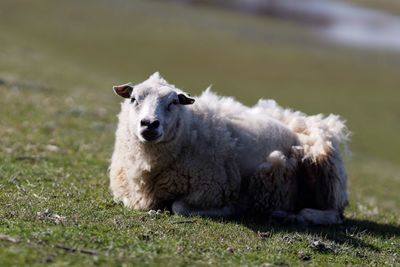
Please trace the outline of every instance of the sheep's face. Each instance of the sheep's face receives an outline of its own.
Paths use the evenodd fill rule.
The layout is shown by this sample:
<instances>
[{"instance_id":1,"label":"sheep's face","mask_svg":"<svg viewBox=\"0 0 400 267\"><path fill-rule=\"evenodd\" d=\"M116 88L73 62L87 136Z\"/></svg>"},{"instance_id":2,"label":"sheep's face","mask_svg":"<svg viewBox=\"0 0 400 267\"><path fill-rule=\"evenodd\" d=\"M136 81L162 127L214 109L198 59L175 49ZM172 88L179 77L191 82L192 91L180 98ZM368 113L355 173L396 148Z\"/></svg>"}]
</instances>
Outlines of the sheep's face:
<instances>
[{"instance_id":1,"label":"sheep's face","mask_svg":"<svg viewBox=\"0 0 400 267\"><path fill-rule=\"evenodd\" d=\"M156 72L147 80L135 86L128 84L114 86L115 93L127 99L125 104L129 106L129 127L132 133L134 133L139 140L144 143L150 143L166 142L170 140L174 137L180 122L180 116L184 105L193 104L195 100L186 94L168 83Z\"/></svg>"}]
</instances>

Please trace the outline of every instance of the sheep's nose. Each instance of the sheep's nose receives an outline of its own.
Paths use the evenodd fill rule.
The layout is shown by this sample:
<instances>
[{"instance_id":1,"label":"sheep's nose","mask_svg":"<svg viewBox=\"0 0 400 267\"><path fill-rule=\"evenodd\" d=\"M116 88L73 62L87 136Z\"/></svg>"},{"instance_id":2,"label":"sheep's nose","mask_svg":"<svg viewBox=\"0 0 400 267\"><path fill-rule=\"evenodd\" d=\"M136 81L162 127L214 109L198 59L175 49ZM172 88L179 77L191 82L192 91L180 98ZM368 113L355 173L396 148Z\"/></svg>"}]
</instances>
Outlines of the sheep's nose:
<instances>
[{"instance_id":1,"label":"sheep's nose","mask_svg":"<svg viewBox=\"0 0 400 267\"><path fill-rule=\"evenodd\" d=\"M142 119L140 123L142 127L147 127L149 129L156 129L158 128L160 124L159 120L157 120L151 121L147 119Z\"/></svg>"}]
</instances>

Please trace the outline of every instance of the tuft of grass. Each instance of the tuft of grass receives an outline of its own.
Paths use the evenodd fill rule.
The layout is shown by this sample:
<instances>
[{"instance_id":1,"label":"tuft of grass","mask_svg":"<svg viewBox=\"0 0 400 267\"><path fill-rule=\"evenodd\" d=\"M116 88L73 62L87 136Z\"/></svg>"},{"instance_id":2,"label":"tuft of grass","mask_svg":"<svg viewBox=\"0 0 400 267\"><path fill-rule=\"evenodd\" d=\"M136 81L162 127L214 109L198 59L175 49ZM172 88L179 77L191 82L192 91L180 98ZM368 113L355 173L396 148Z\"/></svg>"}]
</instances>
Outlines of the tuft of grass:
<instances>
[{"instance_id":1,"label":"tuft of grass","mask_svg":"<svg viewBox=\"0 0 400 267\"><path fill-rule=\"evenodd\" d=\"M315 42L297 26L278 21L205 8L198 8L148 1L56 1L44 0L39 3L23 0L2 0L0 6L0 184L0 266L80 265L183 266L187 265L254 266L265 264L282 265L397 265L400 259L400 198L396 190L400 185L398 122L400 116L398 104L400 77L397 72L400 56L376 52L359 52ZM281 104L312 113L338 113L345 117L353 134L353 160L348 162L351 205L346 211L347 220L341 226L308 228L270 224L249 220L215 220L174 216L164 212L152 214L130 210L114 203L108 190L107 170L113 145L119 99L112 94L111 86L122 82L143 80L158 69L167 79L193 94L198 93L210 83L222 94L231 95L250 105L260 97L275 98Z\"/></svg>"}]
</instances>

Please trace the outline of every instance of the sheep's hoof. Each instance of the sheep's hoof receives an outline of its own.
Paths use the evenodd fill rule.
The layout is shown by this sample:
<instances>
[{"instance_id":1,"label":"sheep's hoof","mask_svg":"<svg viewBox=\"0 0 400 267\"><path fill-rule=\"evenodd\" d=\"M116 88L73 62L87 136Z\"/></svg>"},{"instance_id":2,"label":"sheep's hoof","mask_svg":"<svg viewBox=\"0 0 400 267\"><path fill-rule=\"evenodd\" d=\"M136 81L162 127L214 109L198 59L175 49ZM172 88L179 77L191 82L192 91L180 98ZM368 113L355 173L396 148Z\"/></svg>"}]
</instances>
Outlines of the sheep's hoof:
<instances>
[{"instance_id":1,"label":"sheep's hoof","mask_svg":"<svg viewBox=\"0 0 400 267\"><path fill-rule=\"evenodd\" d=\"M185 216L189 216L190 215L190 211L188 205L183 202L184 201L178 200L176 201L174 201L172 205L172 210L173 214Z\"/></svg>"},{"instance_id":2,"label":"sheep's hoof","mask_svg":"<svg viewBox=\"0 0 400 267\"><path fill-rule=\"evenodd\" d=\"M303 224L310 225L308 224L315 225L328 225L339 224L343 223L343 219L341 215L342 214L335 210L319 210L306 208L304 209L303 209L298 213L296 217L298 222Z\"/></svg>"},{"instance_id":3,"label":"sheep's hoof","mask_svg":"<svg viewBox=\"0 0 400 267\"><path fill-rule=\"evenodd\" d=\"M296 215L295 215L292 213L280 210L276 211L274 211L270 214L270 218L274 221L283 224L289 224L296 223Z\"/></svg>"}]
</instances>

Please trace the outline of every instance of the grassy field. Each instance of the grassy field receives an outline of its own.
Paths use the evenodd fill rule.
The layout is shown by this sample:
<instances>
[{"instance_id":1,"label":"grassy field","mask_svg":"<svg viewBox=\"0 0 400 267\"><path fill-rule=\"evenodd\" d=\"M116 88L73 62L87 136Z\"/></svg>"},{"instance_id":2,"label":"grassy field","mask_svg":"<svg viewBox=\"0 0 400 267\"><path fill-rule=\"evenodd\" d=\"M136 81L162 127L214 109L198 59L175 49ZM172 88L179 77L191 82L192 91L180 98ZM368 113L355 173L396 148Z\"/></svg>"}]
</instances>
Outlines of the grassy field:
<instances>
[{"instance_id":1,"label":"grassy field","mask_svg":"<svg viewBox=\"0 0 400 267\"><path fill-rule=\"evenodd\" d=\"M276 265L345 265L398 266L400 259L400 155L400 111L399 104L400 92L400 56L377 51L357 51L333 46L312 40L309 33L295 25L264 18L241 15L225 11L165 4L161 1L77 1L44 1L1 0L0 8L0 266L78 265L159 266L207 265L224 266L259 266L265 263ZM348 160L350 205L345 214L347 219L343 225L331 227L310 227L282 226L245 220L231 221L179 217L163 213L153 216L146 213L129 210L113 203L108 187L107 169L113 145L119 99L111 92L112 85L130 81L140 82L157 69L170 81L195 95L212 83L219 93L233 96L247 104L253 104L260 97L276 99L280 104L311 113L337 113L346 118L353 135L350 147L353 151L352 160Z\"/></svg>"},{"instance_id":2,"label":"grassy field","mask_svg":"<svg viewBox=\"0 0 400 267\"><path fill-rule=\"evenodd\" d=\"M387 12L395 15L399 15L400 13L400 2L396 0L382 0L378 1L370 0L345 0L345 1L362 6L370 8L373 8L378 10Z\"/></svg>"}]
</instances>

